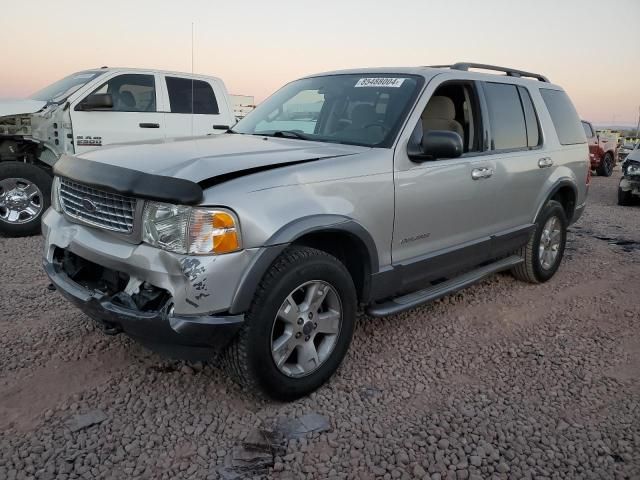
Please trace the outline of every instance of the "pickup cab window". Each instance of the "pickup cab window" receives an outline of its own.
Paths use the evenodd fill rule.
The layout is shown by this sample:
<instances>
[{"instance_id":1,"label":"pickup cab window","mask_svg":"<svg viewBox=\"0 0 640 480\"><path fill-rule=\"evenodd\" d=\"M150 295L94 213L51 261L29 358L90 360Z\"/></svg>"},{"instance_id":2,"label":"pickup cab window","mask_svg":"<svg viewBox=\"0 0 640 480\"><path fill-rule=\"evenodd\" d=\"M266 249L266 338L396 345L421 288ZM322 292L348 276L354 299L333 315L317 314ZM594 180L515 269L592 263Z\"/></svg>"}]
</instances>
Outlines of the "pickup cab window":
<instances>
[{"instance_id":1,"label":"pickup cab window","mask_svg":"<svg viewBox=\"0 0 640 480\"><path fill-rule=\"evenodd\" d=\"M207 114L211 115L215 114L219 114L219 109L215 94L210 84L207 82L199 80L175 77L166 77L171 113Z\"/></svg>"},{"instance_id":2,"label":"pickup cab window","mask_svg":"<svg viewBox=\"0 0 640 480\"><path fill-rule=\"evenodd\" d=\"M115 77L109 80L91 94L111 94L113 103L113 107L108 111L125 112L156 112L156 93L154 76L146 74L123 74Z\"/></svg>"},{"instance_id":3,"label":"pickup cab window","mask_svg":"<svg viewBox=\"0 0 640 480\"><path fill-rule=\"evenodd\" d=\"M423 81L422 77L404 74L366 75L343 74L305 78L288 84L264 102L234 127L233 132L253 135L276 136L306 140L380 147L389 147L392 143L404 118L415 100Z\"/></svg>"}]
</instances>

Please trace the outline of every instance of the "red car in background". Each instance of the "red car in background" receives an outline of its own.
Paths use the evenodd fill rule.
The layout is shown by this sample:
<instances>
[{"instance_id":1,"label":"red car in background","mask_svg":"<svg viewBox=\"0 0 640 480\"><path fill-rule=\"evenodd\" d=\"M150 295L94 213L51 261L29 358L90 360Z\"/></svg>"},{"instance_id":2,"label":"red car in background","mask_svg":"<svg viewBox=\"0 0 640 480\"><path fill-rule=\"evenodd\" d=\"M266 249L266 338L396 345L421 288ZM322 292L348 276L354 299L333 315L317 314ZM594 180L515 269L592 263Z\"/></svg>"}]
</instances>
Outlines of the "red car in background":
<instances>
[{"instance_id":1,"label":"red car in background","mask_svg":"<svg viewBox=\"0 0 640 480\"><path fill-rule=\"evenodd\" d=\"M607 177L611 175L616 164L616 156L617 144L613 141L602 139L596 132L591 123L586 121L581 121L588 141L590 158L591 164L591 168L596 171L598 175Z\"/></svg>"}]
</instances>

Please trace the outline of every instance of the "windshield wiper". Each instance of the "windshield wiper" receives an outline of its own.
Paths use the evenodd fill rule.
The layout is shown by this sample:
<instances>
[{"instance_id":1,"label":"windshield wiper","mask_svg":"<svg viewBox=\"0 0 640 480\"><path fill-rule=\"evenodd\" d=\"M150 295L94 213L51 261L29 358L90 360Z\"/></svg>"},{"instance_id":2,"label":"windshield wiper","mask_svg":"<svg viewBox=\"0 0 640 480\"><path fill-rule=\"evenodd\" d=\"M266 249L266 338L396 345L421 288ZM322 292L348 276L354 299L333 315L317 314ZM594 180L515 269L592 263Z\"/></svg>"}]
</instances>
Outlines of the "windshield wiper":
<instances>
[{"instance_id":1,"label":"windshield wiper","mask_svg":"<svg viewBox=\"0 0 640 480\"><path fill-rule=\"evenodd\" d=\"M279 131L275 131L270 134L262 134L260 135L267 136L286 138L292 138L305 140L309 140L308 136L300 132L292 130L283 130Z\"/></svg>"}]
</instances>

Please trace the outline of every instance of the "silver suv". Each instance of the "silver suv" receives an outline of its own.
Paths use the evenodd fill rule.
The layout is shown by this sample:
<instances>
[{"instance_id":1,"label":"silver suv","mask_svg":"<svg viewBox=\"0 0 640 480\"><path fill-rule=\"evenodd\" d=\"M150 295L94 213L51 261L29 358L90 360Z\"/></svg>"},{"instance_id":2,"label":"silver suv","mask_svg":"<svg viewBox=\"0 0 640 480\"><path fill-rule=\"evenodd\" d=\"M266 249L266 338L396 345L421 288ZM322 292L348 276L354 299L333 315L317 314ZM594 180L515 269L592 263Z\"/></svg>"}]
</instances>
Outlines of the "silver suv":
<instances>
[{"instance_id":1,"label":"silver suv","mask_svg":"<svg viewBox=\"0 0 640 480\"><path fill-rule=\"evenodd\" d=\"M511 270L517 278L534 283L548 281L559 267L565 246L567 228L584 210L589 180L589 157L584 130L566 93L541 75L505 68L469 63L435 67L350 70L314 75L287 84L224 135L102 148L75 157L65 156L56 164L52 203L43 220L45 269L57 289L111 334L124 332L152 348L176 357L216 359L242 384L280 399L291 399L314 391L334 373L349 347L359 307L372 316L392 315L446 295L501 270ZM477 68L499 71L504 75L476 72Z\"/></svg>"}]
</instances>

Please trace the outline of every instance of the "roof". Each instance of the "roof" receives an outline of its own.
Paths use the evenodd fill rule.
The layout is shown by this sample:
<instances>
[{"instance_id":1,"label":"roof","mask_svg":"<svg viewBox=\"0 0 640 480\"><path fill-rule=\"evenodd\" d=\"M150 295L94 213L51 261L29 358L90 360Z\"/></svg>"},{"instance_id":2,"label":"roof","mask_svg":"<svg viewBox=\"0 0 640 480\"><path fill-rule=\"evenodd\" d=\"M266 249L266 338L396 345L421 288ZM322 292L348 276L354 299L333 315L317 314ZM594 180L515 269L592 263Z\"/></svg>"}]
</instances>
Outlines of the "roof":
<instances>
[{"instance_id":1,"label":"roof","mask_svg":"<svg viewBox=\"0 0 640 480\"><path fill-rule=\"evenodd\" d=\"M183 72L165 70L161 70L152 68L142 68L120 67L98 67L93 69L86 69L89 71L118 72L143 72L147 73L150 72L162 74L167 75L175 75L192 77L214 79L221 81L219 77L197 73Z\"/></svg>"},{"instance_id":2,"label":"roof","mask_svg":"<svg viewBox=\"0 0 640 480\"><path fill-rule=\"evenodd\" d=\"M314 74L305 78L310 78L319 76L352 74L361 75L373 74L418 75L430 79L440 74L455 72L457 78L473 80L494 80L498 78L511 80L515 83L534 85L540 87L556 89L561 89L560 86L550 83L546 77L540 74L514 69L507 67L499 67L485 64L467 63L458 63L449 65L403 67L387 67L365 68L338 70ZM485 70L494 71L497 73L489 73ZM470 70L472 69L480 69L485 71Z\"/></svg>"}]
</instances>

